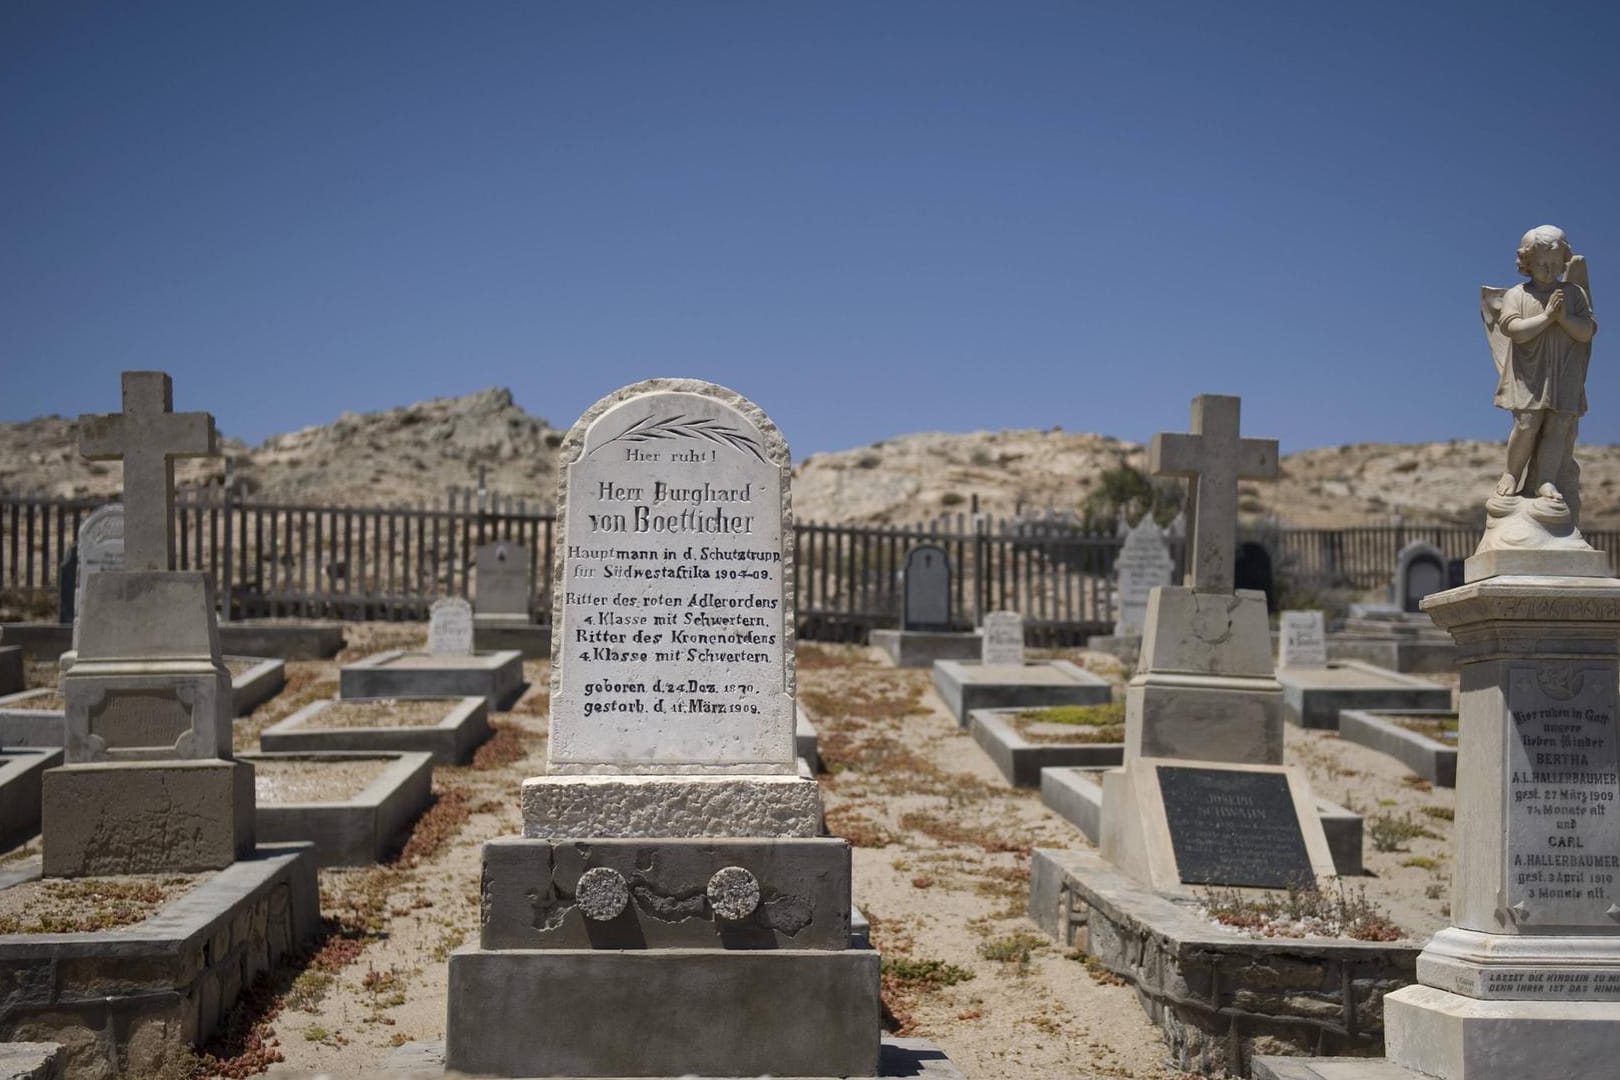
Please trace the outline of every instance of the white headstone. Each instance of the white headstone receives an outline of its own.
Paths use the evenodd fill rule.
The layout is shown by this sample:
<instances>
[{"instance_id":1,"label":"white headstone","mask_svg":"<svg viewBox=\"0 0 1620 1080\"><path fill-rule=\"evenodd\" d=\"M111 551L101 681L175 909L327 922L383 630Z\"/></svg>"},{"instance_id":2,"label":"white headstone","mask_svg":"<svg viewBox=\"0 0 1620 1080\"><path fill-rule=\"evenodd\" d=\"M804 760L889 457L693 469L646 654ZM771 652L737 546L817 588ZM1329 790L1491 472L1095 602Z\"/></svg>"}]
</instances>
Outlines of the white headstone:
<instances>
[{"instance_id":1,"label":"white headstone","mask_svg":"<svg viewBox=\"0 0 1620 1080\"><path fill-rule=\"evenodd\" d=\"M1324 614L1318 610L1305 611L1285 611L1281 613L1278 668L1323 668L1328 662Z\"/></svg>"},{"instance_id":2,"label":"white headstone","mask_svg":"<svg viewBox=\"0 0 1620 1080\"><path fill-rule=\"evenodd\" d=\"M563 444L560 485L553 684L548 766L555 773L795 773L790 459L782 434L758 407L730 390L697 380L651 380L612 394L583 415Z\"/></svg>"},{"instance_id":3,"label":"white headstone","mask_svg":"<svg viewBox=\"0 0 1620 1080\"><path fill-rule=\"evenodd\" d=\"M1135 527L1128 531L1116 562L1118 578L1119 610L1114 632L1115 636L1138 637L1143 633L1149 598L1153 588L1171 584L1174 576L1174 564L1165 535L1149 514Z\"/></svg>"},{"instance_id":4,"label":"white headstone","mask_svg":"<svg viewBox=\"0 0 1620 1080\"><path fill-rule=\"evenodd\" d=\"M444 656L469 656L473 654L473 614L471 605L467 600L457 597L447 597L435 601L430 610L428 651L431 655Z\"/></svg>"},{"instance_id":5,"label":"white headstone","mask_svg":"<svg viewBox=\"0 0 1620 1080\"><path fill-rule=\"evenodd\" d=\"M123 503L112 503L97 508L81 523L76 543L77 563L72 641L73 647L77 651L80 634L80 618L83 612L86 581L92 574L108 571L122 571L125 567L124 527L125 519Z\"/></svg>"},{"instance_id":6,"label":"white headstone","mask_svg":"<svg viewBox=\"0 0 1620 1080\"><path fill-rule=\"evenodd\" d=\"M1023 616L1017 612L991 612L984 615L982 641L981 662L986 665L1022 665L1025 661L1024 630Z\"/></svg>"}]
</instances>

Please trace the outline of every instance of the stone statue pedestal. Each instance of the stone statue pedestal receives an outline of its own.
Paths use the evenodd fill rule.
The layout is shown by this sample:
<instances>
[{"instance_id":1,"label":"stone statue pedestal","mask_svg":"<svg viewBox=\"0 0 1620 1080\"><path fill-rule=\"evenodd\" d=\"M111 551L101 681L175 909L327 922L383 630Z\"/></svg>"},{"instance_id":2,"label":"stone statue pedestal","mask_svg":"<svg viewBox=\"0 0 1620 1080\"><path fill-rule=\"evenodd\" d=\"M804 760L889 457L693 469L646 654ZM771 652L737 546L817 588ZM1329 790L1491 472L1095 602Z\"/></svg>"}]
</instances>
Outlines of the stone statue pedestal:
<instances>
[{"instance_id":1,"label":"stone statue pedestal","mask_svg":"<svg viewBox=\"0 0 1620 1080\"><path fill-rule=\"evenodd\" d=\"M1620 1056L1620 736L1615 715L1620 677L1620 581L1610 576L1493 576L1426 598L1421 606L1457 640L1461 664L1459 774L1469 780L1458 788L1451 928L1436 935L1418 959L1419 983L1385 997L1386 1046L1390 1061L1443 1080L1562 1080ZM1519 551L1526 559L1554 566L1576 551Z\"/></svg>"}]
</instances>

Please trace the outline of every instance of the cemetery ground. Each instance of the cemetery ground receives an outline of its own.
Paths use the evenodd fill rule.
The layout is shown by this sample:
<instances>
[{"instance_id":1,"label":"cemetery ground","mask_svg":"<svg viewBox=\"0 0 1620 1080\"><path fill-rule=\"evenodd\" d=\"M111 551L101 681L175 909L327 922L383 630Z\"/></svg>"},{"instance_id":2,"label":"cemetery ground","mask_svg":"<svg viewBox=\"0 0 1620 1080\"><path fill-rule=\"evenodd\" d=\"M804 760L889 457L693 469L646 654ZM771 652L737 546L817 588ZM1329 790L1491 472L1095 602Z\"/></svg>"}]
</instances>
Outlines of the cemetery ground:
<instances>
[{"instance_id":1,"label":"cemetery ground","mask_svg":"<svg viewBox=\"0 0 1620 1080\"><path fill-rule=\"evenodd\" d=\"M1027 916L1029 849L1083 847L1080 832L1041 805L1037 791L1012 789L932 691L928 671L883 665L875 649L806 643L799 650L799 700L819 730L823 792L830 831L854 843L854 900L871 921L873 943L883 954L883 999L888 1027L937 1042L967 1077L1182 1079L1129 986L1042 934ZM521 832L517 797L521 779L543 770L549 662L526 661L527 692L512 711L492 716L495 735L466 767L434 768L435 802L392 862L373 868L320 871L327 935L310 956L253 991L224 1036L196 1060L176 1062L167 1077L329 1074L354 1076L382 1068L393 1048L406 1042L443 1039L449 952L477 938L480 850L484 841ZM1352 897L1362 890L1411 938L1422 940L1446 924L1454 793L1420 781L1391 758L1324 732L1288 727L1286 759L1307 769L1315 792L1367 816L1366 877L1346 880ZM337 694L339 665L384 649L420 642L421 624L348 623L348 647L331 661L289 661L286 690L234 725L237 750L257 749L258 733L312 701ZM1126 675L1112 657L1078 650L1031 654L1069 659L1120 685ZM55 665L32 665L30 685L51 685Z\"/></svg>"}]
</instances>

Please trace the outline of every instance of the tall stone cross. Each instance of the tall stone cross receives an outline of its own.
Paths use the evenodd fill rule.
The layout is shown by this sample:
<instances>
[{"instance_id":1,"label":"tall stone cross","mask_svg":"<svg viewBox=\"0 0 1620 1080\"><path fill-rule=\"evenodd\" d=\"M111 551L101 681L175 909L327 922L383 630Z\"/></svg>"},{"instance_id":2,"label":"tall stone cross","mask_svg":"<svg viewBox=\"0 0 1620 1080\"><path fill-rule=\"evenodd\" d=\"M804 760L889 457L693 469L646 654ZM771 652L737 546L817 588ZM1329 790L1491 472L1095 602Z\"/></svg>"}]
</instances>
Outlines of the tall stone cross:
<instances>
[{"instance_id":1,"label":"tall stone cross","mask_svg":"<svg viewBox=\"0 0 1620 1080\"><path fill-rule=\"evenodd\" d=\"M1197 592L1230 593L1233 589L1239 480L1276 478L1278 474L1278 440L1240 437L1240 397L1200 394L1192 403L1191 434L1159 433L1152 438L1149 470L1155 475L1189 477L1190 481L1186 510L1193 555L1186 583Z\"/></svg>"},{"instance_id":2,"label":"tall stone cross","mask_svg":"<svg viewBox=\"0 0 1620 1080\"><path fill-rule=\"evenodd\" d=\"M203 412L175 414L172 410L172 381L165 372L127 371L122 374L122 412L113 414L84 414L79 417L81 455L92 460L123 460L124 546L126 570L174 570L174 538L172 526L174 497L173 460L178 457L208 456L216 453L216 435L212 416Z\"/></svg>"}]
</instances>

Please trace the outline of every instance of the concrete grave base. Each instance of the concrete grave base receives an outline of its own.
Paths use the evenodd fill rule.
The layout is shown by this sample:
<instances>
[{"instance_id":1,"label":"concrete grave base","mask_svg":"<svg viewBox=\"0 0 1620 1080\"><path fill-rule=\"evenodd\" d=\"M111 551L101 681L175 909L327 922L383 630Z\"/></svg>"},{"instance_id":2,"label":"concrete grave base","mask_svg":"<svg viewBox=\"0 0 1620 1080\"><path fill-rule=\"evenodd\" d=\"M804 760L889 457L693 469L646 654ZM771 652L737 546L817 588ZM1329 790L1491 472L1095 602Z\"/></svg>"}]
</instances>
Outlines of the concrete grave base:
<instances>
[{"instance_id":1,"label":"concrete grave base","mask_svg":"<svg viewBox=\"0 0 1620 1080\"><path fill-rule=\"evenodd\" d=\"M379 752L422 752L430 754L435 765L451 766L464 763L491 734L485 698L477 696L444 699L445 717L438 724L365 727L345 726L322 726L323 712L343 709L344 699L328 699L311 703L296 713L265 730L260 737L260 746L266 752Z\"/></svg>"},{"instance_id":2,"label":"concrete grave base","mask_svg":"<svg viewBox=\"0 0 1620 1080\"><path fill-rule=\"evenodd\" d=\"M468 1073L496 1076L659 1077L684 1073L714 1076L870 1077L878 1074L880 1029L879 956L873 951L663 949L650 952L555 949L487 951L466 947L450 956L445 1065Z\"/></svg>"},{"instance_id":3,"label":"concrete grave base","mask_svg":"<svg viewBox=\"0 0 1620 1080\"><path fill-rule=\"evenodd\" d=\"M1450 688L1410 675L1404 675L1355 661L1334 662L1323 668L1279 668L1275 676L1283 691L1283 716L1289 722L1305 728L1337 730L1341 709L1451 709L1453 702Z\"/></svg>"},{"instance_id":4,"label":"concrete grave base","mask_svg":"<svg viewBox=\"0 0 1620 1080\"><path fill-rule=\"evenodd\" d=\"M1293 1058L1256 1055L1251 1060L1251 1080L1433 1080L1381 1058Z\"/></svg>"},{"instance_id":5,"label":"concrete grave base","mask_svg":"<svg viewBox=\"0 0 1620 1080\"><path fill-rule=\"evenodd\" d=\"M1023 710L973 710L970 714L970 733L1009 783L1016 787L1041 787L1042 770L1048 767L1070 766L1104 768L1122 764L1124 743L1038 743L1027 741L1007 720Z\"/></svg>"},{"instance_id":6,"label":"concrete grave base","mask_svg":"<svg viewBox=\"0 0 1620 1080\"><path fill-rule=\"evenodd\" d=\"M228 757L231 751L231 723L234 718L231 676L217 658L185 661L80 659L62 677L67 757L70 762L125 762ZM160 746L147 739L139 746L108 745L99 732L116 715L122 717L121 724L135 723L150 730L153 714L162 715L173 741Z\"/></svg>"},{"instance_id":7,"label":"concrete grave base","mask_svg":"<svg viewBox=\"0 0 1620 1080\"><path fill-rule=\"evenodd\" d=\"M317 933L320 919L315 859L308 845L265 846L216 874L137 925L93 933L0 935L0 969L9 973L8 992L0 1001L0 1040L51 1040L62 1044L66 1076L92 1079L153 1074L167 1055L207 1039L247 985Z\"/></svg>"},{"instance_id":8,"label":"concrete grave base","mask_svg":"<svg viewBox=\"0 0 1620 1080\"><path fill-rule=\"evenodd\" d=\"M483 853L480 945L485 949L844 949L851 937L850 846L837 838L768 839L564 840L552 841L512 837L488 842ZM706 895L713 875L727 867L742 867L757 881L759 905L749 916L735 920L719 917ZM618 875L626 885L629 899L620 915L597 922L580 911L580 876L600 868Z\"/></svg>"},{"instance_id":9,"label":"concrete grave base","mask_svg":"<svg viewBox=\"0 0 1620 1080\"><path fill-rule=\"evenodd\" d=\"M337 655L344 643L342 625L337 623L250 620L218 623L221 651L233 655L299 660L324 659ZM37 661L55 661L72 648L72 624L44 623L8 623L0 627L0 641L22 647L27 655Z\"/></svg>"},{"instance_id":10,"label":"concrete grave base","mask_svg":"<svg viewBox=\"0 0 1620 1080\"><path fill-rule=\"evenodd\" d=\"M1205 761L1281 764L1283 755L1282 702L1280 685L1269 675L1258 676L1167 673L1140 669L1127 686L1126 746L1136 746L1143 756Z\"/></svg>"},{"instance_id":11,"label":"concrete grave base","mask_svg":"<svg viewBox=\"0 0 1620 1080\"><path fill-rule=\"evenodd\" d=\"M507 618L496 616L474 616L474 647L477 652L517 651L524 659L548 659L551 654L551 626L547 624L533 624L523 617Z\"/></svg>"},{"instance_id":12,"label":"concrete grave base","mask_svg":"<svg viewBox=\"0 0 1620 1080\"><path fill-rule=\"evenodd\" d=\"M368 698L424 698L474 696L483 697L491 709L504 710L514 704L523 691L522 654L510 650L461 656L432 655L425 652L393 650L375 654L340 669L340 696L345 699Z\"/></svg>"},{"instance_id":13,"label":"concrete grave base","mask_svg":"<svg viewBox=\"0 0 1620 1080\"><path fill-rule=\"evenodd\" d=\"M20 645L0 645L0 697L20 692L26 687L23 659L23 651Z\"/></svg>"},{"instance_id":14,"label":"concrete grave base","mask_svg":"<svg viewBox=\"0 0 1620 1080\"><path fill-rule=\"evenodd\" d=\"M882 1034L877 1076L884 1078L910 1078L914 1080L964 1080L964 1076L939 1047L926 1039L906 1038ZM389 1056L383 1072L363 1074L358 1080L422 1080L443 1076L445 1071L445 1048L442 1042L406 1043ZM666 1080L692 1080L691 1073L679 1078L670 1075ZM809 1080L836 1080L829 1076ZM583 1080L583 1078L562 1078L562 1080Z\"/></svg>"},{"instance_id":15,"label":"concrete grave base","mask_svg":"<svg viewBox=\"0 0 1620 1080\"><path fill-rule=\"evenodd\" d=\"M260 705L279 694L285 686L285 660L271 658L251 658L227 656L226 661L257 660L255 666L242 674L232 676L232 693L235 715L239 717L247 715Z\"/></svg>"},{"instance_id":16,"label":"concrete grave base","mask_svg":"<svg viewBox=\"0 0 1620 1080\"><path fill-rule=\"evenodd\" d=\"M65 1056L59 1043L50 1042L10 1042L0 1044L0 1080L57 1080L65 1076Z\"/></svg>"},{"instance_id":17,"label":"concrete grave base","mask_svg":"<svg viewBox=\"0 0 1620 1080\"><path fill-rule=\"evenodd\" d=\"M251 764L219 760L76 764L50 769L43 774L42 831L45 877L65 877L220 870L252 853L254 846L254 779Z\"/></svg>"},{"instance_id":18,"label":"concrete grave base","mask_svg":"<svg viewBox=\"0 0 1620 1080\"><path fill-rule=\"evenodd\" d=\"M1112 699L1112 687L1107 681L1070 662L1061 660L1036 661L1018 665L988 665L941 659L934 664L932 680L935 689L963 728L967 727L969 714L975 709L1034 708L1062 705L1106 704Z\"/></svg>"},{"instance_id":19,"label":"concrete grave base","mask_svg":"<svg viewBox=\"0 0 1620 1080\"><path fill-rule=\"evenodd\" d=\"M242 753L237 759L253 766L272 766L277 762L296 762L310 767L382 760L390 762L382 774L351 798L328 801L280 802L257 796L254 829L259 843L313 842L319 866L361 866L382 862L431 802L432 757L425 753ZM255 768L261 780L265 769Z\"/></svg>"},{"instance_id":20,"label":"concrete grave base","mask_svg":"<svg viewBox=\"0 0 1620 1080\"><path fill-rule=\"evenodd\" d=\"M0 751L0 850L5 850L31 838L40 828L42 798L42 782L45 771L60 766L64 752L58 748L7 748Z\"/></svg>"},{"instance_id":21,"label":"concrete grave base","mask_svg":"<svg viewBox=\"0 0 1620 1080\"><path fill-rule=\"evenodd\" d=\"M1329 661L1362 661L1383 669L1410 674L1429 674L1455 672L1458 664L1457 646L1449 634L1439 629L1428 615L1418 612L1391 612L1378 615L1352 616L1341 631L1330 633L1327 640Z\"/></svg>"},{"instance_id":22,"label":"concrete grave base","mask_svg":"<svg viewBox=\"0 0 1620 1080\"><path fill-rule=\"evenodd\" d=\"M1440 1080L1555 1080L1611 1074L1620 1053L1620 1002L1552 1000L1533 1001L1481 1001L1424 985L1412 985L1388 995L1384 1002L1387 1056L1392 1063Z\"/></svg>"},{"instance_id":23,"label":"concrete grave base","mask_svg":"<svg viewBox=\"0 0 1620 1080\"><path fill-rule=\"evenodd\" d=\"M1042 803L1075 826L1095 845L1100 844L1103 793L1102 770L1073 767L1049 767L1041 770L1039 783ZM1361 816L1318 795L1314 800L1318 819L1331 852L1335 871L1341 876L1356 876L1364 873L1363 854L1364 821Z\"/></svg>"},{"instance_id":24,"label":"concrete grave base","mask_svg":"<svg viewBox=\"0 0 1620 1080\"><path fill-rule=\"evenodd\" d=\"M982 648L982 635L977 631L955 632L889 629L872 629L869 636L870 644L877 647L898 667L929 667L937 660L974 660L980 656Z\"/></svg>"},{"instance_id":25,"label":"concrete grave base","mask_svg":"<svg viewBox=\"0 0 1620 1080\"><path fill-rule=\"evenodd\" d=\"M24 707L32 700L44 698L54 693L50 688L24 691L0 698L0 748L29 747L63 747L65 743L65 712L61 709L36 709Z\"/></svg>"},{"instance_id":26,"label":"concrete grave base","mask_svg":"<svg viewBox=\"0 0 1620 1080\"><path fill-rule=\"evenodd\" d=\"M1180 1068L1215 1075L1223 1071L1247 1076L1251 1055L1257 1046L1273 1053L1287 1049L1303 1054L1379 1054L1384 1047L1384 995L1413 982L1419 942L1374 943L1347 939L1258 937L1222 927L1199 914L1193 901L1160 894L1126 878L1095 853L1037 848L1032 854L1030 917L1062 946L1076 946L1134 985L1147 1016L1163 1031L1173 1060Z\"/></svg>"},{"instance_id":27,"label":"concrete grave base","mask_svg":"<svg viewBox=\"0 0 1620 1080\"><path fill-rule=\"evenodd\" d=\"M1458 747L1456 743L1443 743L1399 725L1391 717L1395 715L1455 719L1458 714L1453 710L1365 710L1347 709L1339 712L1339 733L1341 738L1379 751L1397 759L1418 775L1441 787L1455 788L1456 782Z\"/></svg>"},{"instance_id":28,"label":"concrete grave base","mask_svg":"<svg viewBox=\"0 0 1620 1080\"><path fill-rule=\"evenodd\" d=\"M640 776L551 775L524 779L520 796L526 838L620 837L625 838L733 837L815 837L821 832L822 811L819 788L815 780L803 776L657 775Z\"/></svg>"}]
</instances>

